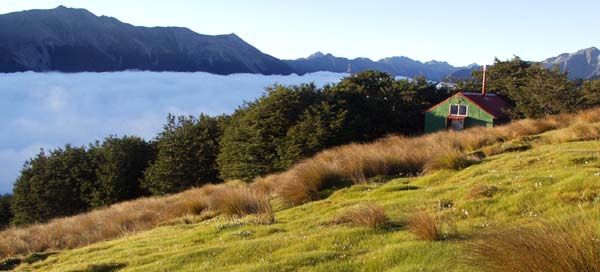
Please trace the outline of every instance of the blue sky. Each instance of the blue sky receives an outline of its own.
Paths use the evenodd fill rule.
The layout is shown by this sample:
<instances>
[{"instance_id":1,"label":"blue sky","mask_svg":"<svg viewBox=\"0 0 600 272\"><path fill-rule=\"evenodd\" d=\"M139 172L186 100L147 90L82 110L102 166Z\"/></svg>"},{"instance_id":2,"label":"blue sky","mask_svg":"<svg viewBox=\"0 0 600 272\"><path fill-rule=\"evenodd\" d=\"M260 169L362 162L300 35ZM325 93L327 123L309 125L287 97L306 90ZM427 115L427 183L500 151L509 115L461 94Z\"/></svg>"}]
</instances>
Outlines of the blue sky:
<instances>
[{"instance_id":1,"label":"blue sky","mask_svg":"<svg viewBox=\"0 0 600 272\"><path fill-rule=\"evenodd\" d=\"M600 30L597 26L600 8L600 1L588 0L559 1L555 0L461 1L434 0L408 1L377 0L369 1L346 0L342 1L308 0L298 1L262 0L244 1L137 0L0 0L0 13L37 8L52 8L61 4L66 6L86 8L98 15L108 15L136 25L153 26L184 26L202 34L218 34L235 33L264 52L279 58L295 58L307 56L317 51L329 52L342 57L367 57L376 59L388 56L402 55L423 61L434 59L447 61L454 65L467 65L474 62L482 64L491 63L494 57L505 59L518 55L525 59L536 60L593 46L600 47Z\"/></svg>"}]
</instances>

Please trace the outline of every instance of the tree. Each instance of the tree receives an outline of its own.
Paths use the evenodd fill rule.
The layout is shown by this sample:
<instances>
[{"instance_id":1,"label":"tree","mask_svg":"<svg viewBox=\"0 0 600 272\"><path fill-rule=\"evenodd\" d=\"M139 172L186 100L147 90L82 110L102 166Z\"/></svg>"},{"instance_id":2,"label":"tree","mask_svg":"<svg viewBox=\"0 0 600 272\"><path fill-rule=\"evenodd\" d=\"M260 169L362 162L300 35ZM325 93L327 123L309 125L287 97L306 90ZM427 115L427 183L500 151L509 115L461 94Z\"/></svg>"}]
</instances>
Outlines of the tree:
<instances>
[{"instance_id":1,"label":"tree","mask_svg":"<svg viewBox=\"0 0 600 272\"><path fill-rule=\"evenodd\" d=\"M398 133L407 134L415 134L422 131L424 121L422 111L445 97L445 90L440 90L432 83L427 82L423 77L412 80L395 80L390 74L373 71L365 71L343 79L339 84L324 90L328 102L336 111L346 111L346 117L343 126L344 133L337 136L337 145L344 144L354 141L362 142L370 141L388 134Z\"/></svg>"},{"instance_id":2,"label":"tree","mask_svg":"<svg viewBox=\"0 0 600 272\"><path fill-rule=\"evenodd\" d=\"M147 192L141 188L140 181L143 177L144 171L154 159L155 153L153 146L142 139L138 137L131 137L125 136L121 138L110 136L104 140L101 144L97 142L91 146L89 151L96 161L97 168L95 169L96 177L96 181L91 195L90 204L93 207L100 207L127 200L133 199L147 194Z\"/></svg>"},{"instance_id":3,"label":"tree","mask_svg":"<svg viewBox=\"0 0 600 272\"><path fill-rule=\"evenodd\" d=\"M12 207L15 224L23 224L47 221L52 218L73 215L88 210L90 206L90 201L95 182L95 172L96 166L84 147L73 147L67 144L64 148L60 148L52 151L47 155L43 150L33 159L25 163L20 175L14 185Z\"/></svg>"},{"instance_id":4,"label":"tree","mask_svg":"<svg viewBox=\"0 0 600 272\"><path fill-rule=\"evenodd\" d=\"M278 148L284 144L288 129L296 124L306 109L319 102L321 94L314 84L304 84L299 86L287 87L276 85L267 89L267 94L254 101L243 106L234 113L220 143L221 149L217 159L220 173L222 179L240 179L248 181L257 176L285 169L289 162L280 160Z\"/></svg>"},{"instance_id":5,"label":"tree","mask_svg":"<svg viewBox=\"0 0 600 272\"><path fill-rule=\"evenodd\" d=\"M580 98L578 102L584 108L590 108L595 107L600 105L600 79L596 79L594 80L588 80L583 82L579 88Z\"/></svg>"},{"instance_id":6,"label":"tree","mask_svg":"<svg viewBox=\"0 0 600 272\"><path fill-rule=\"evenodd\" d=\"M524 61L515 56L513 59L505 61L495 59L494 64L488 70L488 82L486 88L487 92L496 94L501 96L508 102L511 107L507 110L507 114L513 119L528 118L536 118L551 114L575 111L578 107L578 103L576 98L578 94L573 82L568 80L567 73L561 71L557 68L550 70L543 67L539 64ZM458 82L458 89L462 91L472 91L479 92L481 87L482 71L474 71L471 79Z\"/></svg>"},{"instance_id":7,"label":"tree","mask_svg":"<svg viewBox=\"0 0 600 272\"><path fill-rule=\"evenodd\" d=\"M346 111L334 111L330 104L324 102L309 107L301 116L299 121L293 126L289 128L282 144L277 149L278 159L282 168L287 168L302 159L309 157L326 148L334 145L337 136L343 134L343 123L346 117Z\"/></svg>"},{"instance_id":8,"label":"tree","mask_svg":"<svg viewBox=\"0 0 600 272\"><path fill-rule=\"evenodd\" d=\"M538 118L553 114L576 112L577 93L572 82L568 80L567 73L563 73L557 68L553 70L546 69L539 64L535 64L527 69L527 76L525 80L525 84L519 92L514 92L511 97L515 102L515 106L509 112L514 118Z\"/></svg>"},{"instance_id":9,"label":"tree","mask_svg":"<svg viewBox=\"0 0 600 272\"><path fill-rule=\"evenodd\" d=\"M11 210L11 206L12 196L7 194L5 195L0 195L0 229L1 229L9 225L12 220L13 216L13 214Z\"/></svg>"},{"instance_id":10,"label":"tree","mask_svg":"<svg viewBox=\"0 0 600 272\"><path fill-rule=\"evenodd\" d=\"M156 139L157 157L145 172L141 186L154 194L167 194L182 191L190 187L218 181L218 174L216 164L216 157L219 151L219 140L222 134L220 126L221 122L226 122L225 118L214 118L203 114L198 118L190 116L177 116L169 115L163 130Z\"/></svg>"}]
</instances>

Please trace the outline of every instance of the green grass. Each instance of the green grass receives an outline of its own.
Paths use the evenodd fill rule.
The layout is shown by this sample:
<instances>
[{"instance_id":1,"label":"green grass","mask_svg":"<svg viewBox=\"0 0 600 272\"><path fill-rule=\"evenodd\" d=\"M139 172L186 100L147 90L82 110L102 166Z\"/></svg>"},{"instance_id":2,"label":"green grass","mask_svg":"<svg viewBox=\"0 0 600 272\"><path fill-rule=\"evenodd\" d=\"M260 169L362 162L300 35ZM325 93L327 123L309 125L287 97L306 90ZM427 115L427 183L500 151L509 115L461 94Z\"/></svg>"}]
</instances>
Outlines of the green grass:
<instances>
[{"instance_id":1,"label":"green grass","mask_svg":"<svg viewBox=\"0 0 600 272\"><path fill-rule=\"evenodd\" d=\"M204 221L189 220L112 241L99 243L79 249L64 251L32 264L24 264L17 269L24 271L275 271L478 271L476 267L469 267L466 262L467 242L490 226L509 224L527 224L541 219L559 221L578 218L597 224L600 220L598 206L600 199L600 141L590 141L541 146L526 150L505 153L487 158L460 171L444 170L422 177L396 179L385 183L371 183L338 190L325 199L291 208L278 208L275 212L275 223L268 225L256 224L252 216L237 220L219 217ZM328 223L348 207L367 202L375 203L383 207L392 223L385 230ZM408 229L406 222L410 215L423 210L431 212L443 221L442 230L445 240L432 242L420 241ZM495 186L499 190L490 197L483 196L475 197L469 196L469 191L477 185Z\"/></svg>"}]
</instances>

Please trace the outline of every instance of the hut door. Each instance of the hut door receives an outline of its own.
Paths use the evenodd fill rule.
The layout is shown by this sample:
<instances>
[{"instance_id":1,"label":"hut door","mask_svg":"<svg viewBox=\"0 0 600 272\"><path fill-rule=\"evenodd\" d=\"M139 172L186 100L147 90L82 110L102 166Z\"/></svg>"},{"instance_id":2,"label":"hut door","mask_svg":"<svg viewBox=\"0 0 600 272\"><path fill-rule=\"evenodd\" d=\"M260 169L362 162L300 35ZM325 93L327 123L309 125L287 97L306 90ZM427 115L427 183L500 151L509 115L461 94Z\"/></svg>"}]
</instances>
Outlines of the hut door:
<instances>
[{"instance_id":1,"label":"hut door","mask_svg":"<svg viewBox=\"0 0 600 272\"><path fill-rule=\"evenodd\" d=\"M451 119L450 122L450 128L455 131L462 131L464 128L464 119Z\"/></svg>"}]
</instances>

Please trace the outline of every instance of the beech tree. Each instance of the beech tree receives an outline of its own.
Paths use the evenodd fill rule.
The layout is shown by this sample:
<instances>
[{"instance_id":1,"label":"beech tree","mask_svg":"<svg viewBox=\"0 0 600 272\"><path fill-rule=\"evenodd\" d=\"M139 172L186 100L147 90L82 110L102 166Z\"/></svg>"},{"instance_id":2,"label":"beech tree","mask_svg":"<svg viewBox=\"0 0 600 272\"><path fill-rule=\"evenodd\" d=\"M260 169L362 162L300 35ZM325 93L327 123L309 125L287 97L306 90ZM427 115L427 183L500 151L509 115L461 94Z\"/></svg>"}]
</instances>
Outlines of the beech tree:
<instances>
[{"instance_id":1,"label":"beech tree","mask_svg":"<svg viewBox=\"0 0 600 272\"><path fill-rule=\"evenodd\" d=\"M539 64L523 61L518 56L504 62L495 58L494 65L489 67L488 72L487 92L502 96L512 107L506 111L512 119L531 118L536 118L551 114L573 112L582 107L578 101L579 91L575 86L574 82L569 80L566 72L561 72L558 68L546 69ZM481 89L482 71L474 71L470 79L459 81L457 89L461 91L470 91L479 92Z\"/></svg>"},{"instance_id":2,"label":"beech tree","mask_svg":"<svg viewBox=\"0 0 600 272\"><path fill-rule=\"evenodd\" d=\"M156 140L157 158L145 172L141 186L153 194L165 194L178 192L191 187L219 181L216 163L216 157L219 151L219 140L222 134L220 124L225 121L225 117L216 118L201 114L198 118L191 116L177 116L169 115L166 124Z\"/></svg>"},{"instance_id":3,"label":"beech tree","mask_svg":"<svg viewBox=\"0 0 600 272\"><path fill-rule=\"evenodd\" d=\"M0 229L1 229L7 226L11 223L13 216L13 214L11 210L11 206L12 196L7 194L5 195L0 195Z\"/></svg>"},{"instance_id":4,"label":"beech tree","mask_svg":"<svg viewBox=\"0 0 600 272\"><path fill-rule=\"evenodd\" d=\"M314 84L303 84L305 85L286 87L277 85L267 89L267 94L250 103L246 104L234 113L229 124L225 130L224 135L220 143L221 149L217 159L221 179L240 179L248 181L257 176L285 169L289 165L287 161L282 161L278 154L278 149L284 142L289 129L297 123L306 109L318 102L321 95Z\"/></svg>"},{"instance_id":5,"label":"beech tree","mask_svg":"<svg viewBox=\"0 0 600 272\"><path fill-rule=\"evenodd\" d=\"M20 175L14 185L13 192L12 210L14 214L14 223L23 224L47 221L52 218L73 215L88 210L90 206L89 202L96 178L94 162L84 147L73 147L67 144L65 147L54 150L47 155L43 150L33 159L25 163Z\"/></svg>"},{"instance_id":6,"label":"beech tree","mask_svg":"<svg viewBox=\"0 0 600 272\"><path fill-rule=\"evenodd\" d=\"M148 191L142 189L140 185L145 170L154 159L155 155L154 147L141 138L125 136L121 138L110 136L101 143L97 142L90 147L91 156L95 159L96 167L95 171L96 177L96 181L90 197L89 202L92 207L100 207L127 200L133 199L148 194Z\"/></svg>"}]
</instances>

